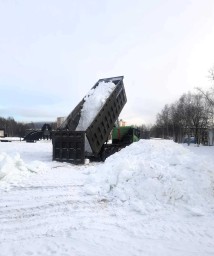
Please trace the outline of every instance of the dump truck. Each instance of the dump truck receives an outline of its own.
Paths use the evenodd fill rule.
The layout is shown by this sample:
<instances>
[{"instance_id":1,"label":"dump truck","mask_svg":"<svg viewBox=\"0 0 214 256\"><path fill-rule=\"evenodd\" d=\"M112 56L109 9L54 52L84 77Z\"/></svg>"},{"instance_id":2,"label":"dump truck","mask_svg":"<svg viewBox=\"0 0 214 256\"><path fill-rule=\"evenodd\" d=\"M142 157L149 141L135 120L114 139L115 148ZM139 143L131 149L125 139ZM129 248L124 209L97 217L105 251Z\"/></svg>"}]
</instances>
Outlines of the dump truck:
<instances>
[{"instance_id":1,"label":"dump truck","mask_svg":"<svg viewBox=\"0 0 214 256\"><path fill-rule=\"evenodd\" d=\"M53 156L53 160L63 162L67 162L75 164L83 164L86 158L91 159L89 160L103 161L110 155L118 151L123 147L133 142L134 140L130 139L130 132L133 139L133 133L134 129L132 127L128 127L125 132L121 127L122 136L124 141L118 139L117 143L108 144L108 139L113 130L113 135L114 133L115 124L123 108L127 101L123 80L123 76L109 78L99 79L96 84L92 87L90 91L77 105L57 130L52 132ZM100 93L95 96L97 91ZM92 109L94 105L96 109Z\"/></svg>"},{"instance_id":2,"label":"dump truck","mask_svg":"<svg viewBox=\"0 0 214 256\"><path fill-rule=\"evenodd\" d=\"M140 130L137 128L133 126L116 126L118 127L114 127L112 131L112 144L126 145L130 145L130 144L139 140L140 136Z\"/></svg>"}]
</instances>

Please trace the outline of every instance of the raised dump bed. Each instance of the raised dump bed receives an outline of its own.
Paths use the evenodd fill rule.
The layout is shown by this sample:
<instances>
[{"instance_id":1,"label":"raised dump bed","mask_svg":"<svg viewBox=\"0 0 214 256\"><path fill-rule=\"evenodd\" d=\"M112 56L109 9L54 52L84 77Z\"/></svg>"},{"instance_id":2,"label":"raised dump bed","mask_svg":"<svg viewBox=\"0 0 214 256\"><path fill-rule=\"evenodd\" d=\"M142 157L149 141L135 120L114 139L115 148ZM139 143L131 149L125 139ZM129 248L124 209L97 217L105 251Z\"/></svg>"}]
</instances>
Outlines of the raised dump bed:
<instances>
[{"instance_id":1,"label":"raised dump bed","mask_svg":"<svg viewBox=\"0 0 214 256\"><path fill-rule=\"evenodd\" d=\"M65 121L61 126L59 130L53 133L53 160L70 162L73 163L84 163L85 157L99 157L102 151L104 143L107 141L110 134L120 113L124 106L127 101L125 90L123 82L123 76L118 76L120 77L115 77L100 79L92 88L88 95L85 96L68 116ZM84 114L83 112L84 108L84 104L86 104L87 98L92 97L90 92L97 89L101 84L105 83L106 86L111 85L111 91L99 109L96 114L91 121L85 127L79 123L83 122L82 118ZM75 138L76 143L80 146L76 147L77 146L72 147L73 157L71 157L71 154L67 154L61 153L66 151L70 151L70 146L66 146L66 141L71 141ZM78 133L82 132L79 139L75 134L80 134ZM82 139L82 136L85 137L85 140ZM81 147L81 155L79 153Z\"/></svg>"}]
</instances>

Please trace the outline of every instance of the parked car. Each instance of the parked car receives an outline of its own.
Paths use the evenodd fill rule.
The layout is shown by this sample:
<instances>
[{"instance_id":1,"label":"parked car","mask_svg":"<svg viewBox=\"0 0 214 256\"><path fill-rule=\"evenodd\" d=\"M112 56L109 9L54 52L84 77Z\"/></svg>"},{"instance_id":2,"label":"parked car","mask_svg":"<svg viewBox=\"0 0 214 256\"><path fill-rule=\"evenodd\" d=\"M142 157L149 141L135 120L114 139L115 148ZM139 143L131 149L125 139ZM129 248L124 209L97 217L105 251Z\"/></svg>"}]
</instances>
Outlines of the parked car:
<instances>
[{"instance_id":1,"label":"parked car","mask_svg":"<svg viewBox=\"0 0 214 256\"><path fill-rule=\"evenodd\" d=\"M191 138L185 137L183 143L189 143L187 142L191 143L194 143L195 145L196 141L196 138L193 136L189 137Z\"/></svg>"}]
</instances>

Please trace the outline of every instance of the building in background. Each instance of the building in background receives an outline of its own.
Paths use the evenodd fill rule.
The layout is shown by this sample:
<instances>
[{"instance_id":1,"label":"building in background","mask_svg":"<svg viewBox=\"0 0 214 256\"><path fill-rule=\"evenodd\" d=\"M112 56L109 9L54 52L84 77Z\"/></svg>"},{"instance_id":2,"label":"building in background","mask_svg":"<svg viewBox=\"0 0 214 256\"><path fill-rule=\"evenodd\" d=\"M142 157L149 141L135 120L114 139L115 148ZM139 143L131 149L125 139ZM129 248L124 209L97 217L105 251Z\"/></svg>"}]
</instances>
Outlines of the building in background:
<instances>
[{"instance_id":1,"label":"building in background","mask_svg":"<svg viewBox=\"0 0 214 256\"><path fill-rule=\"evenodd\" d=\"M126 122L124 120L120 119L119 122L119 126L121 127L122 125L122 127L126 126Z\"/></svg>"},{"instance_id":2,"label":"building in background","mask_svg":"<svg viewBox=\"0 0 214 256\"><path fill-rule=\"evenodd\" d=\"M5 137L5 130L4 129L0 129L0 137Z\"/></svg>"},{"instance_id":3,"label":"building in background","mask_svg":"<svg viewBox=\"0 0 214 256\"><path fill-rule=\"evenodd\" d=\"M57 128L59 128L65 120L67 118L65 117L57 117Z\"/></svg>"}]
</instances>

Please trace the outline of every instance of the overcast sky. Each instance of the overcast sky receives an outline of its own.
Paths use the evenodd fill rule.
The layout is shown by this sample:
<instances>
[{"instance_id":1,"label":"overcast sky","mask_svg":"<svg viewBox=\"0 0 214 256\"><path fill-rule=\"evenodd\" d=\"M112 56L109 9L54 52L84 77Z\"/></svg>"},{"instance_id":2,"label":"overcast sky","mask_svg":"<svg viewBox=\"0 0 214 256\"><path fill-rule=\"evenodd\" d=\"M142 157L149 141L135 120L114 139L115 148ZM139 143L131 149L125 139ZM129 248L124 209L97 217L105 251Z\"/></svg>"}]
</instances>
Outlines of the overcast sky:
<instances>
[{"instance_id":1,"label":"overcast sky","mask_svg":"<svg viewBox=\"0 0 214 256\"><path fill-rule=\"evenodd\" d=\"M156 114L166 105L175 102L184 92L193 91L196 86L207 88L211 85L207 77L209 69L214 66L214 0L83 0L0 0L0 116L8 117L12 116L18 121L55 121L58 116L67 116L98 80L102 78L124 75L124 83L128 100L120 116L129 123L144 124L155 123Z\"/></svg>"}]
</instances>

